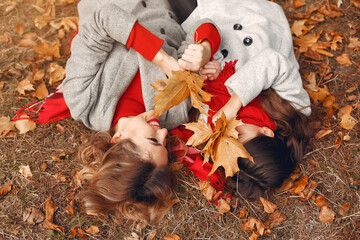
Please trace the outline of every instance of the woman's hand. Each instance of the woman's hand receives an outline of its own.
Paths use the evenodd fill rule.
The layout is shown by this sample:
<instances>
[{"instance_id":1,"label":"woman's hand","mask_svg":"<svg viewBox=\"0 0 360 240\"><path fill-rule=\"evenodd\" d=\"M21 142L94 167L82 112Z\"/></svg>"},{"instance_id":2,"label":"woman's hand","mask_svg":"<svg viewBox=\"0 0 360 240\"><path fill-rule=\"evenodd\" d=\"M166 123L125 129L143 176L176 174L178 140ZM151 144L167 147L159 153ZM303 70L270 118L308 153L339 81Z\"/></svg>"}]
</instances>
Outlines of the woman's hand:
<instances>
[{"instance_id":1,"label":"woman's hand","mask_svg":"<svg viewBox=\"0 0 360 240\"><path fill-rule=\"evenodd\" d=\"M217 60L212 60L214 61L210 61L203 66L200 70L200 76L204 78L204 79L213 80L217 79L217 78L219 75L221 69L221 65L220 64Z\"/></svg>"},{"instance_id":2,"label":"woman's hand","mask_svg":"<svg viewBox=\"0 0 360 240\"><path fill-rule=\"evenodd\" d=\"M242 106L242 103L239 97L234 93L226 104L215 114L214 115L212 119L212 123L215 124L216 120L221 117L222 112L224 112L227 121L228 121L234 117L236 117L238 112Z\"/></svg>"},{"instance_id":3,"label":"woman's hand","mask_svg":"<svg viewBox=\"0 0 360 240\"><path fill-rule=\"evenodd\" d=\"M177 71L181 70L177 60L171 56L169 55L161 48L155 56L153 60L151 61L161 68L168 77L171 77L173 71Z\"/></svg>"},{"instance_id":4,"label":"woman's hand","mask_svg":"<svg viewBox=\"0 0 360 240\"><path fill-rule=\"evenodd\" d=\"M211 58L212 53L211 50L211 46L210 41L206 40L199 44L190 44L182 56L178 61L179 64L181 68L194 72L198 72L202 66L203 67Z\"/></svg>"}]
</instances>

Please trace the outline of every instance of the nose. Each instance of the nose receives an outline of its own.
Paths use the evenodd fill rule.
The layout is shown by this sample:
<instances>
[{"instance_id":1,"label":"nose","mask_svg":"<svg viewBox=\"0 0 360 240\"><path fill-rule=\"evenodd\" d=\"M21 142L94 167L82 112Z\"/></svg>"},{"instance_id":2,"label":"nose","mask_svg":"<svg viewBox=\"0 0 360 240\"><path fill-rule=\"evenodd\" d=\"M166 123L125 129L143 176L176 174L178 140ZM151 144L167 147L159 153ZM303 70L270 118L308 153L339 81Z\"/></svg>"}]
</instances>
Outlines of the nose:
<instances>
[{"instance_id":1,"label":"nose","mask_svg":"<svg viewBox=\"0 0 360 240\"><path fill-rule=\"evenodd\" d=\"M157 130L158 139L160 143L162 143L165 147L166 145L166 137L168 133L167 129L166 128L162 128L162 129Z\"/></svg>"}]
</instances>

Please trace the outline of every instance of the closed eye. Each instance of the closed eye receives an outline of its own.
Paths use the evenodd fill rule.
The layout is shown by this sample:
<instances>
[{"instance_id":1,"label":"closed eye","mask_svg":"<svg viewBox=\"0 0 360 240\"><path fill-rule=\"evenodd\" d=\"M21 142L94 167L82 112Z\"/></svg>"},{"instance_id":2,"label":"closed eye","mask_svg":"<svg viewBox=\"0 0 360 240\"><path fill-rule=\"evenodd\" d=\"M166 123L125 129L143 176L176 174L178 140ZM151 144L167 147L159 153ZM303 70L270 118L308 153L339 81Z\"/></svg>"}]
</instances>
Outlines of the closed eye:
<instances>
[{"instance_id":1,"label":"closed eye","mask_svg":"<svg viewBox=\"0 0 360 240\"><path fill-rule=\"evenodd\" d=\"M157 139L155 138L147 138L155 145L161 145Z\"/></svg>"}]
</instances>

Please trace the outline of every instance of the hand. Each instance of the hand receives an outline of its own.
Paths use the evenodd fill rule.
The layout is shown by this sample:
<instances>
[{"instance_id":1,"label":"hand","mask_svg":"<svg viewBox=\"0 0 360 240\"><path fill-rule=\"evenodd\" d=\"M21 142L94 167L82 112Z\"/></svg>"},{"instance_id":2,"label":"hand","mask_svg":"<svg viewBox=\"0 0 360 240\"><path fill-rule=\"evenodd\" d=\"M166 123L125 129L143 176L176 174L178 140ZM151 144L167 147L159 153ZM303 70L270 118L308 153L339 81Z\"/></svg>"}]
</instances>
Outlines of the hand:
<instances>
[{"instance_id":1,"label":"hand","mask_svg":"<svg viewBox=\"0 0 360 240\"><path fill-rule=\"evenodd\" d=\"M215 124L216 120L221 117L221 113L224 112L227 121L228 121L234 117L236 117L238 112L242 106L242 103L239 97L234 93L226 104L214 115L212 119L212 123Z\"/></svg>"},{"instance_id":2,"label":"hand","mask_svg":"<svg viewBox=\"0 0 360 240\"><path fill-rule=\"evenodd\" d=\"M182 56L178 61L179 64L183 69L195 72L198 72L202 66L204 66L211 58L212 53L211 50L211 45L209 41L205 40L200 44L190 44Z\"/></svg>"},{"instance_id":3,"label":"hand","mask_svg":"<svg viewBox=\"0 0 360 240\"><path fill-rule=\"evenodd\" d=\"M168 77L171 77L173 71L177 71L181 70L177 60L171 56L166 53L163 49L160 49L152 61L154 63L161 68Z\"/></svg>"},{"instance_id":4,"label":"hand","mask_svg":"<svg viewBox=\"0 0 360 240\"><path fill-rule=\"evenodd\" d=\"M218 75L219 77L220 69L221 67L219 62L216 60L212 60L214 61L210 61L204 65L202 69L200 69L200 76L204 78L205 79L212 80L217 79Z\"/></svg>"}]
</instances>

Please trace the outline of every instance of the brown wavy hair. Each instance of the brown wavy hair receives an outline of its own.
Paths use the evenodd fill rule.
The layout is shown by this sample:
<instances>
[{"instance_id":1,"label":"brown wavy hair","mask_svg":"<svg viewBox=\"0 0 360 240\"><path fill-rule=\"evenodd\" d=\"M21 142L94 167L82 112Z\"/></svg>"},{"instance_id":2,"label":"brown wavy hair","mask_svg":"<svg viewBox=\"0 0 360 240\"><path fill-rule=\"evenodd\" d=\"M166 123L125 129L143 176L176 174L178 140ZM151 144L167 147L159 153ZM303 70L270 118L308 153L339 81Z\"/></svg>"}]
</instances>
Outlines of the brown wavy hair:
<instances>
[{"instance_id":1,"label":"brown wavy hair","mask_svg":"<svg viewBox=\"0 0 360 240\"><path fill-rule=\"evenodd\" d=\"M272 88L264 91L260 94L261 98L260 104L265 111L274 121L277 127L274 138L263 136L258 136L243 145L253 158L254 163L245 158L238 158L238 165L241 170L232 177L227 179L227 186L234 191L235 195L240 195L247 198L258 198L267 189L280 187L282 183L294 170L299 161L303 158L305 152L312 134L308 124L308 118L298 110L293 107L289 101L282 99Z\"/></svg>"},{"instance_id":2,"label":"brown wavy hair","mask_svg":"<svg viewBox=\"0 0 360 240\"><path fill-rule=\"evenodd\" d=\"M111 135L107 132L98 132L91 137L89 144L81 147L78 154L78 158L87 165L80 172L84 179L91 179L90 184L84 187L80 195L81 202L86 212L91 215L102 215L113 214L117 217L122 217L135 220L140 220L154 224L158 224L173 204L174 190L177 180L175 175L168 166L156 167L148 160L141 158L139 148L129 140L125 140L118 143L111 143Z\"/></svg>"}]
</instances>

